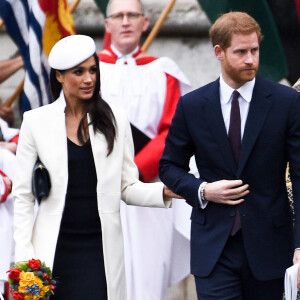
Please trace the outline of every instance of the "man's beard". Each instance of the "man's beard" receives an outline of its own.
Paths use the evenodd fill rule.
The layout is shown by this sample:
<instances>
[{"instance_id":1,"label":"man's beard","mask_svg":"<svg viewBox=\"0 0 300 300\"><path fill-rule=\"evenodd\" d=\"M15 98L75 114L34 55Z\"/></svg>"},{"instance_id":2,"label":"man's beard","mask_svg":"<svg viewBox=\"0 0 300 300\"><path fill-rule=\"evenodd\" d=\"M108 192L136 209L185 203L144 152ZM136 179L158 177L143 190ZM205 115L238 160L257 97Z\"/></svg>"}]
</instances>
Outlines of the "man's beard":
<instances>
[{"instance_id":1,"label":"man's beard","mask_svg":"<svg viewBox=\"0 0 300 300\"><path fill-rule=\"evenodd\" d=\"M230 77L234 82L241 85L247 82L252 80L256 76L258 69L258 65L256 65L252 64L251 66L247 66L238 69L232 66L228 61L229 60L225 60L224 69L225 71ZM245 71L248 69L252 69L254 71Z\"/></svg>"}]
</instances>

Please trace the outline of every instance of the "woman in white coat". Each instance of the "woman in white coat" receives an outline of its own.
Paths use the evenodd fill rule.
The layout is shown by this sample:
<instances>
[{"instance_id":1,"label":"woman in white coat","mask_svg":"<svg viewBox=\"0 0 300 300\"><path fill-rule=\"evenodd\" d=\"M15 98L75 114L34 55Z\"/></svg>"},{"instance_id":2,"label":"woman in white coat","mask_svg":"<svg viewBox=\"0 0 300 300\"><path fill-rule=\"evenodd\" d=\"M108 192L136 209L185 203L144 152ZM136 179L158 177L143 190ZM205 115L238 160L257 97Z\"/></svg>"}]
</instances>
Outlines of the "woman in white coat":
<instances>
[{"instance_id":1,"label":"woman in white coat","mask_svg":"<svg viewBox=\"0 0 300 300\"><path fill-rule=\"evenodd\" d=\"M34 258L43 261L53 269L53 275L57 282L57 290L53 299L126 300L126 290L122 230L120 220L120 198L129 204L158 207L170 207L170 197L175 195L160 183L146 184L138 181L138 171L133 161L134 152L130 127L124 112L116 108L110 108L99 95L100 85L99 63L95 52L96 48L93 40L87 36L75 35L60 40L53 48L49 56L51 89L54 99L59 98L53 103L25 113L21 128L17 156L17 167L13 190L15 202L15 223L16 261L22 261ZM32 169L38 156L49 171L52 186L49 196L41 201L36 220L34 218L34 198L31 188Z\"/></svg>"}]
</instances>

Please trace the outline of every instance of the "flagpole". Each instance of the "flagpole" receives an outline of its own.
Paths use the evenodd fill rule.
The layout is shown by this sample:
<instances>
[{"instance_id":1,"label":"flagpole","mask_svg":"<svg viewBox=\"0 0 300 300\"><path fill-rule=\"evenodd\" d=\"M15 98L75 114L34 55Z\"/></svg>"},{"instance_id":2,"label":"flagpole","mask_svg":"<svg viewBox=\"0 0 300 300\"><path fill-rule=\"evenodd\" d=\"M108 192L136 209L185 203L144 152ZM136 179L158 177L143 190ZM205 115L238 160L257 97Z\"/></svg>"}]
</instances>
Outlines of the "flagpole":
<instances>
[{"instance_id":1,"label":"flagpole","mask_svg":"<svg viewBox=\"0 0 300 300\"><path fill-rule=\"evenodd\" d=\"M24 82L25 79L23 79L18 86L12 95L4 102L4 106L9 107L11 106L17 97L22 91L23 90Z\"/></svg>"},{"instance_id":2,"label":"flagpole","mask_svg":"<svg viewBox=\"0 0 300 300\"><path fill-rule=\"evenodd\" d=\"M78 0L74 1L74 2L70 7L70 12L73 13L76 8L79 4L81 0Z\"/></svg>"},{"instance_id":3,"label":"flagpole","mask_svg":"<svg viewBox=\"0 0 300 300\"><path fill-rule=\"evenodd\" d=\"M13 94L4 102L4 106L9 107L10 107L18 96L22 91L24 86L24 83L25 79L23 79L17 87ZM77 0L71 5L70 10L70 12L73 13L76 8L79 4L81 0ZM0 28L4 25L4 21L2 20L0 20Z\"/></svg>"},{"instance_id":4,"label":"flagpole","mask_svg":"<svg viewBox=\"0 0 300 300\"><path fill-rule=\"evenodd\" d=\"M141 48L142 51L146 52L149 47L158 33L162 26L169 13L174 5L176 1L177 0L170 0L170 1L161 14L144 43Z\"/></svg>"}]
</instances>

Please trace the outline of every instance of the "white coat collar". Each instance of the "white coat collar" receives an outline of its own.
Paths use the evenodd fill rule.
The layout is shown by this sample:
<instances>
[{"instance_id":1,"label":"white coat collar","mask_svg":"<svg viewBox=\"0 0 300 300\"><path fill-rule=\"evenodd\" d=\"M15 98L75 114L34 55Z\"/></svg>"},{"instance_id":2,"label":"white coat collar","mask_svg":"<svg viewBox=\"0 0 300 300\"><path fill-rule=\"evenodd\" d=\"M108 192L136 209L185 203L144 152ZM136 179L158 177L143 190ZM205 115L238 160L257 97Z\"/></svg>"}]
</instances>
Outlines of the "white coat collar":
<instances>
[{"instance_id":1,"label":"white coat collar","mask_svg":"<svg viewBox=\"0 0 300 300\"><path fill-rule=\"evenodd\" d=\"M61 112L65 112L66 104L65 96L64 95L63 90L61 90L60 95L55 102L56 104L56 105Z\"/></svg>"}]
</instances>

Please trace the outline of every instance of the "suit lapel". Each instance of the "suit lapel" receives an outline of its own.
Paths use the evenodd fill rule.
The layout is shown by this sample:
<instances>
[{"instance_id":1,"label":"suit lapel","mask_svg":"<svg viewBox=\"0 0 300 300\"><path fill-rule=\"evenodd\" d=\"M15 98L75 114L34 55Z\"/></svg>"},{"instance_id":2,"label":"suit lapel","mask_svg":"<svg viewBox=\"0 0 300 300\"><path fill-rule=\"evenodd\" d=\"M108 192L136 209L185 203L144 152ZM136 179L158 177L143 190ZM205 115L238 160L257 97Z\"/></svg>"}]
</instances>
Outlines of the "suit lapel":
<instances>
[{"instance_id":1,"label":"suit lapel","mask_svg":"<svg viewBox=\"0 0 300 300\"><path fill-rule=\"evenodd\" d=\"M207 103L207 119L210 125L210 128L214 137L219 146L219 148L224 158L225 162L235 175L236 174L237 168L233 155L229 141L222 113L220 101L219 84L219 80L215 81L211 88L205 96Z\"/></svg>"},{"instance_id":2,"label":"suit lapel","mask_svg":"<svg viewBox=\"0 0 300 300\"><path fill-rule=\"evenodd\" d=\"M241 147L239 165L237 174L237 178L240 177L244 167L251 152L265 120L270 110L272 102L270 98L271 94L270 90L266 89L266 87L263 83L263 79L257 76L252 98L250 105L247 119L244 132L243 139Z\"/></svg>"}]
</instances>

